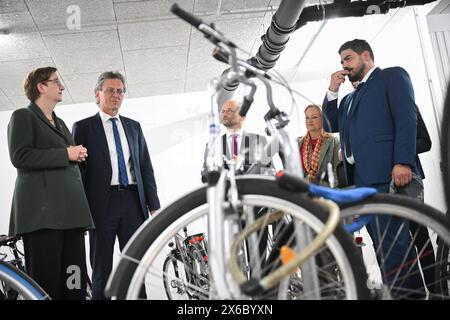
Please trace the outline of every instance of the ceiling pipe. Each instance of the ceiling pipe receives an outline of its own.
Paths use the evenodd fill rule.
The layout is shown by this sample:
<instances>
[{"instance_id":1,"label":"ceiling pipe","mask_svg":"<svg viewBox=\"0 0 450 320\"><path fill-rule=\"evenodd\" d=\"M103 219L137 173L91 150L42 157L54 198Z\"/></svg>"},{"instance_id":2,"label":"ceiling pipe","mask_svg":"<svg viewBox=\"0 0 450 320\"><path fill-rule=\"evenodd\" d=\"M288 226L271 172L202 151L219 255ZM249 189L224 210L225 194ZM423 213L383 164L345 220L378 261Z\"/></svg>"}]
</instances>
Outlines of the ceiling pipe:
<instances>
[{"instance_id":1,"label":"ceiling pipe","mask_svg":"<svg viewBox=\"0 0 450 320\"><path fill-rule=\"evenodd\" d=\"M372 0L362 1L336 0L332 3L309 6L304 8L305 0L282 0L272 19L271 25L262 37L262 43L255 57L250 58L249 61L252 65L264 70L268 70L274 67L278 59L285 47L289 39L290 34L304 25L309 22L346 17L360 17L373 14L385 14L391 9L417 5L423 5L437 0L405 0L401 1L391 0ZM239 84L234 83L222 88L217 98L219 107L226 100L232 96Z\"/></svg>"},{"instance_id":2,"label":"ceiling pipe","mask_svg":"<svg viewBox=\"0 0 450 320\"><path fill-rule=\"evenodd\" d=\"M265 35L262 36L262 43L256 55L251 61L253 65L266 70L273 68L281 53L284 49L291 33L296 30L296 25L301 12L302 12L305 2L304 0L283 0L280 4L278 9L273 16L271 24L267 30Z\"/></svg>"},{"instance_id":3,"label":"ceiling pipe","mask_svg":"<svg viewBox=\"0 0 450 320\"><path fill-rule=\"evenodd\" d=\"M328 4L311 6L304 8L301 13L296 24L296 29L300 28L309 22L316 21L320 21L328 19L347 17L360 17L373 14L386 14L390 9L401 8L409 6L422 5L436 1L437 0L405 0L401 1L391 0L378 0L356 1L352 2L344 0L345 1L336 1L333 3Z\"/></svg>"},{"instance_id":4,"label":"ceiling pipe","mask_svg":"<svg viewBox=\"0 0 450 320\"><path fill-rule=\"evenodd\" d=\"M277 10L273 16L271 24L266 33L262 37L262 43L255 57L250 58L249 62L256 67L264 70L268 70L274 67L275 64L285 47L289 39L290 34L296 30L296 24L299 16L305 4L305 0L282 0ZM233 95L239 84L240 83L232 83L224 86L217 96L217 101L219 106Z\"/></svg>"}]
</instances>

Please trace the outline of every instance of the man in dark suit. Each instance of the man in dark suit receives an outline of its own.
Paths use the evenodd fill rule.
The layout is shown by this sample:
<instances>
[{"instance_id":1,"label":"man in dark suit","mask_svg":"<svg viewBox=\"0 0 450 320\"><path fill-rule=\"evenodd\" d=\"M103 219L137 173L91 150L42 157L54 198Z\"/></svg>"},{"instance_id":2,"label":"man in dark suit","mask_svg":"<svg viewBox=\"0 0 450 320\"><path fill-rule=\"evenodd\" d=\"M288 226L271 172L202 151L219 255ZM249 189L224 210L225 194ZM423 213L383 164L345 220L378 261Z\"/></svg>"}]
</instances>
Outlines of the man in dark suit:
<instances>
[{"instance_id":1,"label":"man in dark suit","mask_svg":"<svg viewBox=\"0 0 450 320\"><path fill-rule=\"evenodd\" d=\"M144 136L139 123L131 119L119 115L119 109L122 103L125 92L125 78L118 72L104 72L99 76L95 91L96 102L99 106L99 112L93 116L79 121L74 124L72 133L76 142L86 147L89 152L89 156L82 167L83 180L86 194L96 227L94 231L90 232L90 258L93 271L92 276L93 299L104 299L104 288L112 269L113 251L116 235L118 238L121 251L133 234L149 215L160 208L153 168Z\"/></svg>"},{"instance_id":2,"label":"man in dark suit","mask_svg":"<svg viewBox=\"0 0 450 320\"><path fill-rule=\"evenodd\" d=\"M242 127L245 119L246 118L239 115L240 105L236 100L227 100L222 106L220 111L221 117L221 122L227 130L222 136L223 152L224 157L227 159L227 162L234 161L238 164L242 162L242 166L237 170L237 174L254 173L261 173L261 168L264 167L270 166L270 162L267 157L263 157L262 154L263 150L267 143L267 141L265 137L258 134L251 133L244 131ZM207 150L205 150L205 160L202 172L204 173L206 169ZM204 182L203 175L202 173L202 179ZM262 164L258 162L263 162Z\"/></svg>"},{"instance_id":3,"label":"man in dark suit","mask_svg":"<svg viewBox=\"0 0 450 320\"><path fill-rule=\"evenodd\" d=\"M323 111L329 121L324 120L324 130L340 133L341 149L343 150L345 175L349 185L374 187L380 192L389 192L389 184L392 179L398 188L410 184L413 173L417 173L416 156L417 116L413 87L408 73L400 67L381 69L375 67L373 51L365 40L356 39L344 43L339 50L343 69L332 74L329 88L323 104ZM423 291L423 283L416 264L412 267L417 273L406 278L401 284L395 283L396 270L400 270L400 276L410 268L404 268L402 260L410 242L408 228L399 228L401 220L388 222L386 217L379 217L378 221L382 224L381 228L386 230L386 237L381 244L375 231L375 226L369 223L367 227L376 248L385 254L390 253L383 263L385 281L391 285L400 286L392 294L403 294L402 289ZM346 75L352 83L356 81L360 83L357 89L344 97L337 109L337 96L340 85L344 82ZM411 252L408 257L413 262L415 258ZM405 297L418 297L410 295Z\"/></svg>"}]
</instances>

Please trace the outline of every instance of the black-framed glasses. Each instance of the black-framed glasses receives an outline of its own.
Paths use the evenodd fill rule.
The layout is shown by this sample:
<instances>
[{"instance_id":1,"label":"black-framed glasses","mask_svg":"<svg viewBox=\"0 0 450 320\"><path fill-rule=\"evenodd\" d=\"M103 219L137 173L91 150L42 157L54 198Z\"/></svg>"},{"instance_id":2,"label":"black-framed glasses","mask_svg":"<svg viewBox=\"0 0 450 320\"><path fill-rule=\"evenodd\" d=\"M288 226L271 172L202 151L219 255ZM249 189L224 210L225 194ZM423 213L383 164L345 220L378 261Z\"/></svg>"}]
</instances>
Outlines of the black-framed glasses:
<instances>
[{"instance_id":1,"label":"black-framed glasses","mask_svg":"<svg viewBox=\"0 0 450 320\"><path fill-rule=\"evenodd\" d=\"M58 79L51 79L43 81L43 83L54 82L56 85L61 87L62 86L63 86L62 82Z\"/></svg>"},{"instance_id":2,"label":"black-framed glasses","mask_svg":"<svg viewBox=\"0 0 450 320\"><path fill-rule=\"evenodd\" d=\"M116 94L116 92L119 96L123 96L125 94L125 90L123 89L116 89L109 87L107 89L106 87L103 91L110 95Z\"/></svg>"}]
</instances>

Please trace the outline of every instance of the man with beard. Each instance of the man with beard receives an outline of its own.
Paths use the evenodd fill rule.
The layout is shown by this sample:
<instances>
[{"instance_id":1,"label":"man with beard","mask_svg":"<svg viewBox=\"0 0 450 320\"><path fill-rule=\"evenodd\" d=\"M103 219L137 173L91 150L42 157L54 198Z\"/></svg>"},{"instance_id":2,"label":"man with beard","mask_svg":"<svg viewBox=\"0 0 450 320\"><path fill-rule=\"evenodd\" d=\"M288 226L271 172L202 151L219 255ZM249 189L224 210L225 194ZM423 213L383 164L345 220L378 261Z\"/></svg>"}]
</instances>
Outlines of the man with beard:
<instances>
[{"instance_id":1,"label":"man with beard","mask_svg":"<svg viewBox=\"0 0 450 320\"><path fill-rule=\"evenodd\" d=\"M227 100L222 106L220 112L221 124L227 129L226 133L222 135L223 153L228 162L235 161L238 165L240 158L243 159L241 168L235 168L239 171L235 173L240 174L248 173L249 169L252 173L260 173L261 167L258 163L258 160L262 160L266 166L270 166L270 160L266 157L259 159L258 157L258 153L263 152L263 149L267 143L266 137L260 135L244 131L242 127L245 117L240 116L239 112L240 108L240 104L234 100ZM205 150L205 160L202 172L202 181L205 182L207 150Z\"/></svg>"},{"instance_id":2,"label":"man with beard","mask_svg":"<svg viewBox=\"0 0 450 320\"><path fill-rule=\"evenodd\" d=\"M391 179L396 187L404 187L411 182L413 173L418 174L416 163L416 145L417 115L413 87L408 73L400 67L381 69L374 66L374 54L368 43L364 40L355 39L344 43L338 51L343 69L332 74L329 88L323 103L324 129L330 132L339 132L344 158L344 170L348 185L375 187L379 192L388 193ZM386 261L380 262L385 283L398 288L392 294L408 298L422 297L423 284L417 264L404 266L403 256L408 250L410 239L408 228L399 228L401 221L389 221L385 218L378 217L377 221L368 224L367 228L378 253ZM337 99L340 86L345 80L346 75L351 82L359 82L358 87L343 98L338 107ZM380 226L382 231L386 230L386 237L380 240L375 228ZM419 295L404 295L404 291L419 291ZM407 261L415 261L416 255L410 252ZM401 283L395 283L399 270ZM402 279L406 272L415 274Z\"/></svg>"}]
</instances>

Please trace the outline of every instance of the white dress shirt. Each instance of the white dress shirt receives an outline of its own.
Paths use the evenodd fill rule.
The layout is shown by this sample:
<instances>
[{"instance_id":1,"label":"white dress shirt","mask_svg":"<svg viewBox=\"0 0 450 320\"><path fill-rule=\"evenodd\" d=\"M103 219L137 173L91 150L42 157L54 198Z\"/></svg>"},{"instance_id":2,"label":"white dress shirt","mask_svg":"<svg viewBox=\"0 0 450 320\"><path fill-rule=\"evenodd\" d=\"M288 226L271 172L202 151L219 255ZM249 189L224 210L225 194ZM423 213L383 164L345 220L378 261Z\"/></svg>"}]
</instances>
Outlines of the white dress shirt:
<instances>
[{"instance_id":1,"label":"white dress shirt","mask_svg":"<svg viewBox=\"0 0 450 320\"><path fill-rule=\"evenodd\" d=\"M111 164L112 170L112 174L111 185L116 185L120 184L119 181L118 162L117 153L113 130L111 118L116 118L118 120L116 122L121 142L126 168L129 184L135 184L136 179L133 171L131 155L127 139L120 119L119 114L113 117L99 110L99 114L101 118L107 141Z\"/></svg>"}]
</instances>

